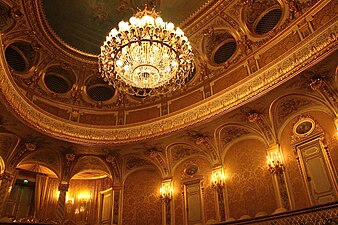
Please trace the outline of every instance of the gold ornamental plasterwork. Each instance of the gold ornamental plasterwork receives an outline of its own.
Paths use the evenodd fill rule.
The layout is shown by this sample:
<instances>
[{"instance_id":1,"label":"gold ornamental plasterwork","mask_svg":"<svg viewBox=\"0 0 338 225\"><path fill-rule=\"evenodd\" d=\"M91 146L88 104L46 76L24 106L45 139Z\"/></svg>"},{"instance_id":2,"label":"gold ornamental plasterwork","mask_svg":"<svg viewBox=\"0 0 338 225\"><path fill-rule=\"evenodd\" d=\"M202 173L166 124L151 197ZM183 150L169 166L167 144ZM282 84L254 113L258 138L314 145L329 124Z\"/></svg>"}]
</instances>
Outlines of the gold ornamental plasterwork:
<instances>
[{"instance_id":1,"label":"gold ornamental plasterwork","mask_svg":"<svg viewBox=\"0 0 338 225\"><path fill-rule=\"evenodd\" d=\"M154 121L141 124L106 128L81 125L68 121L63 121L44 112L34 107L26 97L18 91L10 75L10 71L5 63L4 50L2 46L0 52L1 57L0 72L0 93L5 103L9 105L15 112L19 116L30 125L43 132L56 137L73 141L94 144L108 144L129 143L133 141L141 140L169 133L200 122L233 108L238 105L249 100L267 90L278 85L307 68L337 49L338 21L335 21L320 32L316 33L313 37L303 41L301 45L289 52L280 61L257 72L257 74L252 74L252 78L230 90L221 92L186 110L186 111L166 116Z\"/></svg>"}]
</instances>

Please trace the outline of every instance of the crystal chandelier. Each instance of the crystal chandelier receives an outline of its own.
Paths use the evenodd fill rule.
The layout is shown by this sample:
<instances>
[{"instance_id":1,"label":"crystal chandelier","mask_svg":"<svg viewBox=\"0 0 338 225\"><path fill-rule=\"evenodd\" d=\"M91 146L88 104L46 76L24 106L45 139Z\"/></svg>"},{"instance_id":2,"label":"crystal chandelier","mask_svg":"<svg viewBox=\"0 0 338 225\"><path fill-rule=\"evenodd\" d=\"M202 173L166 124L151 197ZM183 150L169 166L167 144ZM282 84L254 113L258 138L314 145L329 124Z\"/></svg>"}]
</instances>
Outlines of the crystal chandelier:
<instances>
[{"instance_id":1,"label":"crystal chandelier","mask_svg":"<svg viewBox=\"0 0 338 225\"><path fill-rule=\"evenodd\" d=\"M148 10L147 5L143 11L139 10L128 22L121 21L118 25L119 29L112 29L101 48L101 53L99 56L99 71L106 82L122 92L141 97L163 94L174 91L182 87L185 83L187 78L194 68L192 49L188 40L181 29L177 27L176 30L173 23L164 22L155 9Z\"/></svg>"}]
</instances>

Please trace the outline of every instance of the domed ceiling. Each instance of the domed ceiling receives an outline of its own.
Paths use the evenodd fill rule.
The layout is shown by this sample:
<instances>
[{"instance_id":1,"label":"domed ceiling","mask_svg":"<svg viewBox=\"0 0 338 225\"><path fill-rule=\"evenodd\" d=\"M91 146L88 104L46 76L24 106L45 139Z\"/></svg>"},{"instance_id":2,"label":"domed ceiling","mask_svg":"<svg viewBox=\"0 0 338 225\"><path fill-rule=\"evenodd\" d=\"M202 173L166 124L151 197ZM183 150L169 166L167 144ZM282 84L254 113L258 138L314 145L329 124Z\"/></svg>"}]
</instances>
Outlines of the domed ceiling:
<instances>
[{"instance_id":1,"label":"domed ceiling","mask_svg":"<svg viewBox=\"0 0 338 225\"><path fill-rule=\"evenodd\" d=\"M0 1L1 36L0 61L0 92L1 102L19 119L47 136L77 143L95 145L121 145L152 140L186 129L206 123L221 117L244 104L252 101L289 80L316 63L334 50L336 40L334 35L336 28L334 22L329 22L322 28L325 23L315 22L310 26L304 26L305 12L315 5L316 1L306 1L302 7L302 12L289 11L287 2L262 0L248 1L186 1L115 1L101 0L65 1L40 0L40 1L20 1L16 4ZM119 21L128 19L135 11L137 7L143 8L145 3L156 6L164 19L181 25L193 48L195 59L195 69L185 87L173 93L163 96L141 98L120 93L103 81L98 74L97 54L106 35ZM327 10L335 8L327 5ZM312 31L322 29L321 33ZM271 16L274 20L269 24ZM262 26L267 29L258 28Z\"/></svg>"},{"instance_id":2,"label":"domed ceiling","mask_svg":"<svg viewBox=\"0 0 338 225\"><path fill-rule=\"evenodd\" d=\"M155 6L157 11L161 12L161 16L165 21L169 21L175 24L179 24L187 18L208 1L204 0L195 1L183 0L141 0L137 1L129 0L82 0L80 5L78 0L62 0L58 1L48 0L42 0L42 4L48 21L51 26L54 30L65 42L79 50L94 54L100 54L100 48L111 29L118 26L118 23L123 20L128 21L131 16L139 9L143 9L146 3L150 7Z\"/></svg>"}]
</instances>

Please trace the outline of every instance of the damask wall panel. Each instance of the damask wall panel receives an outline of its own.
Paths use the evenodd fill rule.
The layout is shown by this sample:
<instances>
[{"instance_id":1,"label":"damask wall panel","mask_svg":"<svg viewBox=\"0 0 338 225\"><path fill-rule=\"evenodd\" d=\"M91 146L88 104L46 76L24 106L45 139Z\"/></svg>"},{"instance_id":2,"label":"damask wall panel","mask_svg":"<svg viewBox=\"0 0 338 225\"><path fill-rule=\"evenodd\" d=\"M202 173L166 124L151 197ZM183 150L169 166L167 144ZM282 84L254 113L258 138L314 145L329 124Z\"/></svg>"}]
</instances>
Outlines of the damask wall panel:
<instances>
[{"instance_id":1,"label":"damask wall panel","mask_svg":"<svg viewBox=\"0 0 338 225\"><path fill-rule=\"evenodd\" d=\"M338 4L335 2L337 1L330 1L324 8L314 15L312 23L314 29L316 30L325 24L333 18L335 17L338 11Z\"/></svg>"},{"instance_id":2,"label":"damask wall panel","mask_svg":"<svg viewBox=\"0 0 338 225\"><path fill-rule=\"evenodd\" d=\"M69 118L69 114L67 110L63 109L60 108L49 104L39 100L36 100L34 103L39 107L50 113L54 115L68 120Z\"/></svg>"},{"instance_id":3,"label":"damask wall panel","mask_svg":"<svg viewBox=\"0 0 338 225\"><path fill-rule=\"evenodd\" d=\"M290 33L290 34L278 43L267 50L262 54L260 55L259 64L261 68L276 59L283 54L288 51L293 47L299 43L300 41L299 37L297 33Z\"/></svg>"},{"instance_id":4,"label":"damask wall panel","mask_svg":"<svg viewBox=\"0 0 338 225\"><path fill-rule=\"evenodd\" d=\"M184 204L182 200L183 197L180 185L176 185L176 183L174 183L174 191L175 189L173 200L174 198L174 206L175 220L175 224L185 224L183 223L184 219L183 216Z\"/></svg>"},{"instance_id":5,"label":"damask wall panel","mask_svg":"<svg viewBox=\"0 0 338 225\"><path fill-rule=\"evenodd\" d=\"M82 113L79 120L80 123L90 124L101 125L116 125L116 118L117 118L115 114L105 114L105 115L101 113L99 116L96 114Z\"/></svg>"},{"instance_id":6,"label":"damask wall panel","mask_svg":"<svg viewBox=\"0 0 338 225\"><path fill-rule=\"evenodd\" d=\"M215 81L212 87L213 93L214 94L219 92L227 88L243 79L248 75L246 67L241 66L234 71L229 74L224 76L221 78Z\"/></svg>"},{"instance_id":7,"label":"damask wall panel","mask_svg":"<svg viewBox=\"0 0 338 225\"><path fill-rule=\"evenodd\" d=\"M153 119L160 116L160 108L156 106L154 107L144 109L140 109L133 111L126 111L126 123L128 124L140 122L147 120Z\"/></svg>"},{"instance_id":8,"label":"damask wall panel","mask_svg":"<svg viewBox=\"0 0 338 225\"><path fill-rule=\"evenodd\" d=\"M122 225L158 225L162 224L162 204L159 192L161 186L162 180L160 176L154 171L146 170L139 170L129 175L126 180L124 184L123 201L123 208Z\"/></svg>"},{"instance_id":9,"label":"damask wall panel","mask_svg":"<svg viewBox=\"0 0 338 225\"><path fill-rule=\"evenodd\" d=\"M203 100L203 93L201 90L197 90L181 98L179 98L171 102L169 106L169 112L174 112L189 106L202 100Z\"/></svg>"},{"instance_id":10,"label":"damask wall panel","mask_svg":"<svg viewBox=\"0 0 338 225\"><path fill-rule=\"evenodd\" d=\"M174 172L173 180L174 186L174 197L175 219L175 224L178 225L184 224L184 219L185 201L183 192L184 182L190 182L195 180L202 179L203 181L203 197L202 195L203 200L204 220L207 221L212 219L216 219L216 211L214 190L212 188L210 183L210 179L212 168L210 164L206 159L199 157L195 157L192 159L188 159L184 161L178 166Z\"/></svg>"},{"instance_id":11,"label":"damask wall panel","mask_svg":"<svg viewBox=\"0 0 338 225\"><path fill-rule=\"evenodd\" d=\"M266 154L265 145L260 141L253 139L244 140L233 145L228 151L224 159L224 165L226 169L227 180L226 180L230 217L237 219L245 214L254 217L259 212L263 211L269 214L273 212L277 208L276 199L274 192L272 176L268 171L268 168L266 164Z\"/></svg>"}]
</instances>

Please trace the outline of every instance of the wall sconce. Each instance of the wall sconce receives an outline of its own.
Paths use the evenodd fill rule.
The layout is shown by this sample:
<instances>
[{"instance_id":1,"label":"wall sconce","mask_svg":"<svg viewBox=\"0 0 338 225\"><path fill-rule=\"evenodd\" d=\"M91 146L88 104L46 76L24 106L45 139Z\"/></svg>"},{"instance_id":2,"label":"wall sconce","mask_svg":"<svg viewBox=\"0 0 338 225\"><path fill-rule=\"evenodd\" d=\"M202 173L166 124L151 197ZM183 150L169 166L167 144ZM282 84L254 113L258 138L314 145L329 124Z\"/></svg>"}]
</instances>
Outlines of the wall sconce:
<instances>
[{"instance_id":1,"label":"wall sconce","mask_svg":"<svg viewBox=\"0 0 338 225\"><path fill-rule=\"evenodd\" d=\"M167 180L166 180L162 182L162 187L160 189L160 194L162 199L166 201L170 201L172 197L173 188L172 187L172 183L171 179Z\"/></svg>"},{"instance_id":2,"label":"wall sconce","mask_svg":"<svg viewBox=\"0 0 338 225\"><path fill-rule=\"evenodd\" d=\"M212 172L211 178L212 188L223 188L225 185L225 181L226 177L223 169L222 166L217 166L219 167L214 168Z\"/></svg>"},{"instance_id":3,"label":"wall sconce","mask_svg":"<svg viewBox=\"0 0 338 225\"><path fill-rule=\"evenodd\" d=\"M166 225L170 225L171 223L171 206L170 202L172 198L173 194L172 181L173 180L170 179L162 181L162 186L160 189L160 194L164 204L163 205L164 209L165 223Z\"/></svg>"},{"instance_id":4,"label":"wall sconce","mask_svg":"<svg viewBox=\"0 0 338 225\"><path fill-rule=\"evenodd\" d=\"M74 205L74 198L73 198L66 196L66 204L69 205Z\"/></svg>"},{"instance_id":5,"label":"wall sconce","mask_svg":"<svg viewBox=\"0 0 338 225\"><path fill-rule=\"evenodd\" d=\"M80 193L78 196L78 198L81 202L85 202L89 201L91 197L89 193Z\"/></svg>"},{"instance_id":6,"label":"wall sconce","mask_svg":"<svg viewBox=\"0 0 338 225\"><path fill-rule=\"evenodd\" d=\"M273 174L282 174L284 170L284 165L282 163L281 157L278 151L269 151L267 157L267 163L269 168L267 169Z\"/></svg>"}]
</instances>

